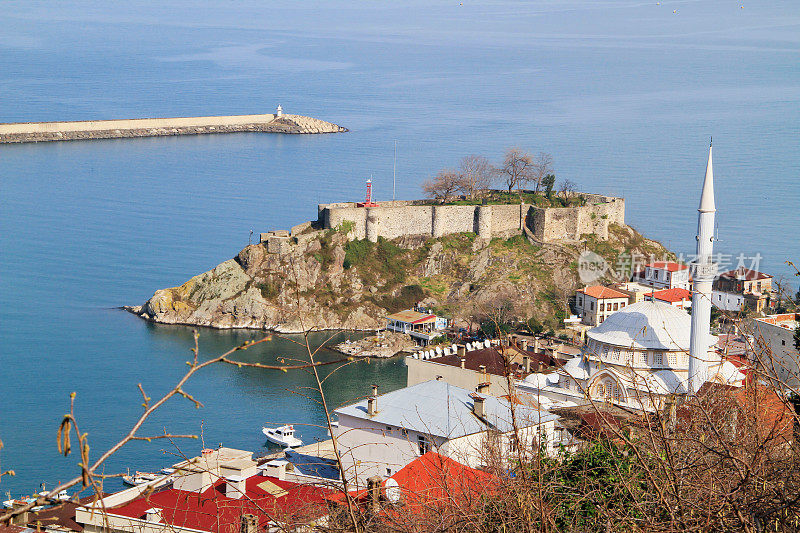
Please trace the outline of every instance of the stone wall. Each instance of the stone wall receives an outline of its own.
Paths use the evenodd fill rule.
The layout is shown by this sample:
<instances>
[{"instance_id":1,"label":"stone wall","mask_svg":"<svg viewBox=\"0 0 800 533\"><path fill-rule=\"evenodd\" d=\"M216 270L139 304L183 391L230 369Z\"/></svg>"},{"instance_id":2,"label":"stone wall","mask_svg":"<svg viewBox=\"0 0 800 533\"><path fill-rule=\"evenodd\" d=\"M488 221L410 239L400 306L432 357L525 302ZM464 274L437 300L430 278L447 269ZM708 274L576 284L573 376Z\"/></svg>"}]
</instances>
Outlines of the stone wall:
<instances>
[{"instance_id":1,"label":"stone wall","mask_svg":"<svg viewBox=\"0 0 800 533\"><path fill-rule=\"evenodd\" d=\"M319 222L322 228L336 228L346 221L352 222L354 226L353 238L375 240L380 236L391 239L407 235L427 235L435 237L462 232L475 232L480 238L506 237L521 233L526 226L535 240L543 243L559 241L579 241L582 234L594 234L603 239L608 239L608 226L613 223L624 225L624 199L591 194L583 194L587 201L585 206L561 208L541 208L526 204L490 205L435 205L428 201L404 201L382 202L376 207L359 207L354 203L322 204L318 206Z\"/></svg>"}]
</instances>

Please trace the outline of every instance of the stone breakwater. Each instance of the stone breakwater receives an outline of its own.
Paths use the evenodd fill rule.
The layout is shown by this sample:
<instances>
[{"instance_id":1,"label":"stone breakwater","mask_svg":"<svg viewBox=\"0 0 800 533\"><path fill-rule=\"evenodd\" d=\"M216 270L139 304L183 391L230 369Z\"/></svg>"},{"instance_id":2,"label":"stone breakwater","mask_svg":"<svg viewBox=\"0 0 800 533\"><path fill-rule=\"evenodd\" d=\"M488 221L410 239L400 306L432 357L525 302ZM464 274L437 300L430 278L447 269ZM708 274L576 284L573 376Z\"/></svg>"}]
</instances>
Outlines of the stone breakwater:
<instances>
[{"instance_id":1,"label":"stone breakwater","mask_svg":"<svg viewBox=\"0 0 800 533\"><path fill-rule=\"evenodd\" d=\"M347 129L332 123L309 117L298 115L259 114L231 116L109 120L62 122L41 122L0 124L0 143L16 143L119 138L245 132L261 132L295 134L317 134L347 132Z\"/></svg>"}]
</instances>

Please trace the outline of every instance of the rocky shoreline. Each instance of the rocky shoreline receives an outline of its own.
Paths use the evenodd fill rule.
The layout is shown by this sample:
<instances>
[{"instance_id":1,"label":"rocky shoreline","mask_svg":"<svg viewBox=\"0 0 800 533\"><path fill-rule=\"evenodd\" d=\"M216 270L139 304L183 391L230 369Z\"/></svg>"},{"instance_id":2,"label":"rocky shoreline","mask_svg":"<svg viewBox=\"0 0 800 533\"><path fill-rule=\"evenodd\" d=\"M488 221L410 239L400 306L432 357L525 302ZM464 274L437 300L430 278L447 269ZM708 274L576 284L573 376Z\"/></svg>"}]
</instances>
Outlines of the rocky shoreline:
<instances>
[{"instance_id":1,"label":"rocky shoreline","mask_svg":"<svg viewBox=\"0 0 800 533\"><path fill-rule=\"evenodd\" d=\"M233 329L238 328L293 333L314 330L378 331L384 329L386 315L420 303L464 325L509 302L508 319L536 320L552 329L560 328L567 300L581 284L577 275L577 256L587 247L603 256L613 265L621 252L667 257L669 252L656 242L648 240L627 226L615 226L609 240L537 245L520 235L504 239L480 239L473 233L454 234L436 238L425 236L407 236L387 241L354 240L344 228L323 230L307 226L286 239L285 244L272 253L267 242L247 246L235 257L202 274L196 275L178 287L157 290L142 306L124 306L126 310L154 323Z\"/></svg>"}]
</instances>

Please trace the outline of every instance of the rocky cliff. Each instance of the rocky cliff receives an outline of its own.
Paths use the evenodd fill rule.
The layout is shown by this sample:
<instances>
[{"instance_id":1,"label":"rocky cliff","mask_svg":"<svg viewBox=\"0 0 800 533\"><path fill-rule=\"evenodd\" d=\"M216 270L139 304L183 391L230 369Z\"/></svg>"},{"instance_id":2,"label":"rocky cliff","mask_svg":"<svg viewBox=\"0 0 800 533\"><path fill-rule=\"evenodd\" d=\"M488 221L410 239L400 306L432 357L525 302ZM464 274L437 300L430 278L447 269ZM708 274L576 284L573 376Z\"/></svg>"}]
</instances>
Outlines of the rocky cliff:
<instances>
[{"instance_id":1,"label":"rocky cliff","mask_svg":"<svg viewBox=\"0 0 800 533\"><path fill-rule=\"evenodd\" d=\"M579 285L577 257L585 248L596 252L613 264L622 252L663 257L670 255L660 244L646 239L629 227L615 226L608 241L599 241L588 235L583 243L536 246L520 235L507 239L480 240L472 233L455 234L436 239L424 237L403 237L390 241L351 240L342 230L318 231L285 248L282 253L269 253L263 244L251 245L210 271L197 275L178 287L158 290L144 305L125 308L148 320L169 324L185 324L223 328L253 328L292 332L307 329L375 329L385 325L385 314L407 308L420 301L457 320L483 316L501 310L507 318L535 319L557 328L564 315L568 300Z\"/></svg>"}]
</instances>

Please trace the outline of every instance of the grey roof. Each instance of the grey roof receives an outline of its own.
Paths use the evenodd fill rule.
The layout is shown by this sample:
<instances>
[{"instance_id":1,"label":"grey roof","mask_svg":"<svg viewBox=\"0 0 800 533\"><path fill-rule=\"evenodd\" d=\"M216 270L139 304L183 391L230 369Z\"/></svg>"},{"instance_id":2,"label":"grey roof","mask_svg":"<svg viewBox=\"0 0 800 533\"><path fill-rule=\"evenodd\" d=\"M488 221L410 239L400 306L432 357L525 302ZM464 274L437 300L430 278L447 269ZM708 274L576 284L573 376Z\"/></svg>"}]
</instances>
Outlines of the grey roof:
<instances>
[{"instance_id":1,"label":"grey roof","mask_svg":"<svg viewBox=\"0 0 800 533\"><path fill-rule=\"evenodd\" d=\"M336 413L423 433L451 439L491 429L496 429L504 433L513 430L509 401L484 394L486 415L482 421L473 412L473 400L470 396L475 392L451 385L442 380L431 380L385 394L378 397L378 413L373 416L367 415L367 399L336 410ZM557 419L557 416L547 411L522 405L515 405L515 412L519 427L526 427Z\"/></svg>"}]
</instances>

